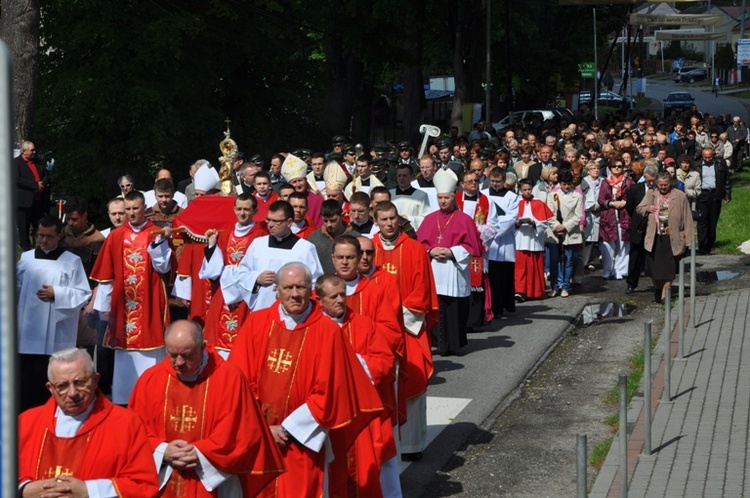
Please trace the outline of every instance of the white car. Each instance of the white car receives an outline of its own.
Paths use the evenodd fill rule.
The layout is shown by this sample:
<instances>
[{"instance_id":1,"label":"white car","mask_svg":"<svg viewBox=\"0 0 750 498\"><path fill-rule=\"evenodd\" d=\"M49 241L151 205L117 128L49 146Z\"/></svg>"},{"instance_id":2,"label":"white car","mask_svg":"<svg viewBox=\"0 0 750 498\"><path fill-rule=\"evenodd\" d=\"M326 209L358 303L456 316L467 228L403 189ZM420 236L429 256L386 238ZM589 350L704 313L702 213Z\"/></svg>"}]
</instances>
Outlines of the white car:
<instances>
[{"instance_id":1,"label":"white car","mask_svg":"<svg viewBox=\"0 0 750 498\"><path fill-rule=\"evenodd\" d=\"M554 111L550 110L527 110L525 111L516 111L511 113L501 120L492 124L496 130L502 130L514 125L520 125L524 127L530 123L535 115L539 117L541 121L545 121L554 119L556 115Z\"/></svg>"}]
</instances>

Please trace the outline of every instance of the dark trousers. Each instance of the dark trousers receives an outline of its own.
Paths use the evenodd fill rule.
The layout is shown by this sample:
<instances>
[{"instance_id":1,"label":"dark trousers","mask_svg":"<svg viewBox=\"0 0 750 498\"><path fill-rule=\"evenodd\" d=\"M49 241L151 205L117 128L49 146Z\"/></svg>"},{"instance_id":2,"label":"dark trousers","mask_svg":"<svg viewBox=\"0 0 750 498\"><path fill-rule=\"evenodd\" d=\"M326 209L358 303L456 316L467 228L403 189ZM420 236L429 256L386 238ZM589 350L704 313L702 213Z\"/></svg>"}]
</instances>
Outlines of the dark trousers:
<instances>
[{"instance_id":1,"label":"dark trousers","mask_svg":"<svg viewBox=\"0 0 750 498\"><path fill-rule=\"evenodd\" d=\"M629 257L628 274L626 280L628 287L637 288L640 275L644 267L646 256L646 251L642 243L638 244L633 243L631 239L631 245Z\"/></svg>"},{"instance_id":2,"label":"dark trousers","mask_svg":"<svg viewBox=\"0 0 750 498\"><path fill-rule=\"evenodd\" d=\"M20 412L44 404L50 398L50 392L46 389L47 375L47 370L50 356L39 354L19 354L19 368L20 380L19 384L20 396Z\"/></svg>"},{"instance_id":3,"label":"dark trousers","mask_svg":"<svg viewBox=\"0 0 750 498\"><path fill-rule=\"evenodd\" d=\"M722 199L717 196L717 190L702 191L697 200L696 206L699 216L697 221L698 235L698 251L705 253L710 252L716 241L716 229L722 206Z\"/></svg>"},{"instance_id":4,"label":"dark trousers","mask_svg":"<svg viewBox=\"0 0 750 498\"><path fill-rule=\"evenodd\" d=\"M515 262L506 262L488 261L488 269L492 302L492 311L495 316L501 316L504 310L515 313Z\"/></svg>"}]
</instances>

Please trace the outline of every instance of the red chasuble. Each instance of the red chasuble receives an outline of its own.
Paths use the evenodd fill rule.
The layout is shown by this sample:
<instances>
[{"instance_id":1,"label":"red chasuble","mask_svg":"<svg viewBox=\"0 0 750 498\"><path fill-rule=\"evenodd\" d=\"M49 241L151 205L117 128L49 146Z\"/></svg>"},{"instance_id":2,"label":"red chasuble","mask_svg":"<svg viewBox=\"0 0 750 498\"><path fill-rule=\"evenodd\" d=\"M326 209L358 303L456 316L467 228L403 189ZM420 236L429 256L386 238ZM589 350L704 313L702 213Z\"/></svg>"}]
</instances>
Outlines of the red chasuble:
<instances>
[{"instance_id":1,"label":"red chasuble","mask_svg":"<svg viewBox=\"0 0 750 498\"><path fill-rule=\"evenodd\" d=\"M189 315L189 319L204 325L207 311L210 303L216 291L218 284L205 279L200 279L198 275L203 261L206 244L189 241L184 244L184 248L179 259L176 278L182 278L191 277L191 294Z\"/></svg>"},{"instance_id":2,"label":"red chasuble","mask_svg":"<svg viewBox=\"0 0 750 498\"><path fill-rule=\"evenodd\" d=\"M300 230L296 234L299 238L307 240L311 234L317 230L316 226L310 217L305 217L305 226ZM314 195L313 193L309 195Z\"/></svg>"},{"instance_id":3,"label":"red chasuble","mask_svg":"<svg viewBox=\"0 0 750 498\"><path fill-rule=\"evenodd\" d=\"M109 327L104 339L105 346L118 349L137 350L155 349L164 346L163 333L165 327L170 321L165 283L161 275L153 267L146 247L157 237L149 232L159 229L149 220L139 232L134 232L128 222L111 232L104 242L91 274L91 279L101 282L113 284Z\"/></svg>"},{"instance_id":4,"label":"red chasuble","mask_svg":"<svg viewBox=\"0 0 750 498\"><path fill-rule=\"evenodd\" d=\"M245 378L236 366L226 363L211 346L207 346L208 364L195 382L187 383L180 381L168 358L146 371L137 382L130 397L129 408L142 416L153 451L162 443L181 439L193 444L214 466L225 473L239 474L246 496L254 496L284 470L281 455ZM173 498L204 498L218 496L218 491L208 492L200 481L195 471L173 472L161 496Z\"/></svg>"},{"instance_id":5,"label":"red chasuble","mask_svg":"<svg viewBox=\"0 0 750 498\"><path fill-rule=\"evenodd\" d=\"M375 252L374 264L398 278L403 306L410 310L427 316L426 324L417 336L406 332L406 361L401 365L399 383L406 399L412 399L426 392L428 382L434 371L428 330L436 323L438 308L437 298L429 258L423 246L402 232L397 239L393 250L385 250L379 233L373 237Z\"/></svg>"},{"instance_id":6,"label":"red chasuble","mask_svg":"<svg viewBox=\"0 0 750 498\"><path fill-rule=\"evenodd\" d=\"M228 306L225 301L221 288L217 284L217 289L212 298L208 309L204 334L208 343L215 345L217 349L231 350L239 330L240 325L244 322L249 313L249 309L244 301ZM233 228L219 233L217 244L222 250L225 266L235 266L239 264L244 256L251 242L257 238L268 234L265 222L258 223L243 236L236 236Z\"/></svg>"},{"instance_id":7,"label":"red chasuble","mask_svg":"<svg viewBox=\"0 0 750 498\"><path fill-rule=\"evenodd\" d=\"M25 411L19 417L19 484L29 480L49 479L64 475L72 476L81 480L110 479L120 497L156 497L158 490L158 482L151 450L146 432L140 418L130 411L112 404L101 392L97 392L97 398L92 411L76 435L70 439L55 436L55 413L57 405L52 397L45 405Z\"/></svg>"},{"instance_id":8,"label":"red chasuble","mask_svg":"<svg viewBox=\"0 0 750 498\"><path fill-rule=\"evenodd\" d=\"M268 425L278 425L291 413L305 403L316 421L328 430L333 446L339 448L349 448L358 434L383 411L378 394L367 377L340 327L322 314L319 305L315 303L308 318L292 330L287 329L279 314L280 301L269 307L252 313L241 329L228 361L238 366L246 376L261 404ZM288 472L278 477L274 484L264 490L263 496L298 498L302 496L318 497L322 494L325 457L324 448L318 454L294 440L281 452ZM346 458L346 454L335 454L335 458Z\"/></svg>"},{"instance_id":9,"label":"red chasuble","mask_svg":"<svg viewBox=\"0 0 750 498\"><path fill-rule=\"evenodd\" d=\"M352 447L348 450L346 459L336 458L330 466L330 496L339 497L380 498L382 494L379 478L381 464L396 455L396 444L390 419L386 417L373 420L366 429L360 433ZM393 386L395 379L395 359L387 343L377 331L375 323L369 318L361 315L349 308L341 328L356 353L363 357L367 365L372 381L377 388L385 384ZM334 448L334 452L337 456L346 452L343 448Z\"/></svg>"}]
</instances>

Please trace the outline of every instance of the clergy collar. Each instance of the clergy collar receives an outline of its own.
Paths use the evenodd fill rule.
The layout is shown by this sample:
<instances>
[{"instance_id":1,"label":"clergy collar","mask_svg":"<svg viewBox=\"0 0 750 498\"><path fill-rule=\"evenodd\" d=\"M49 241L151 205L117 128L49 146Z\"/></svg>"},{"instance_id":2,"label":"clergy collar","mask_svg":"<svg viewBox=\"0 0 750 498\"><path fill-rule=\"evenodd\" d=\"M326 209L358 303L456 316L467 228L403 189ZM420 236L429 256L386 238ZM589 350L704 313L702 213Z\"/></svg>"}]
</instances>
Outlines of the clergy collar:
<instances>
[{"instance_id":1,"label":"clergy collar","mask_svg":"<svg viewBox=\"0 0 750 498\"><path fill-rule=\"evenodd\" d=\"M290 233L282 238L278 238L272 235L269 236L269 247L273 248L286 249L291 249L296 243L300 239L296 235L290 232Z\"/></svg>"},{"instance_id":2,"label":"clergy collar","mask_svg":"<svg viewBox=\"0 0 750 498\"><path fill-rule=\"evenodd\" d=\"M208 363L209 358L208 353L204 348L202 356L201 363L198 368L197 371L190 375L183 376L178 373L176 373L181 382L192 383L198 379L205 369Z\"/></svg>"},{"instance_id":3,"label":"clergy collar","mask_svg":"<svg viewBox=\"0 0 750 498\"><path fill-rule=\"evenodd\" d=\"M434 188L434 186L433 179L428 180L423 177L422 177L418 179L418 183L421 187L430 188Z\"/></svg>"},{"instance_id":4,"label":"clergy collar","mask_svg":"<svg viewBox=\"0 0 750 498\"><path fill-rule=\"evenodd\" d=\"M55 435L59 437L68 438L74 437L88 418L93 410L97 402L97 396L95 395L89 407L81 413L77 415L66 415L59 406L56 407L55 414Z\"/></svg>"},{"instance_id":5,"label":"clergy collar","mask_svg":"<svg viewBox=\"0 0 750 498\"><path fill-rule=\"evenodd\" d=\"M302 313L298 314L288 314L281 303L278 309L280 318L284 323L287 329L292 330L298 325L306 320L312 311L312 303L308 303L307 307Z\"/></svg>"},{"instance_id":6,"label":"clergy collar","mask_svg":"<svg viewBox=\"0 0 750 498\"><path fill-rule=\"evenodd\" d=\"M478 201L478 193L477 193L473 195L469 195L464 192L464 196L463 197L464 201Z\"/></svg>"},{"instance_id":7,"label":"clergy collar","mask_svg":"<svg viewBox=\"0 0 750 498\"><path fill-rule=\"evenodd\" d=\"M346 294L347 296L351 296L355 291L360 281L360 277L358 273L353 280L345 281L346 287Z\"/></svg>"},{"instance_id":8,"label":"clergy collar","mask_svg":"<svg viewBox=\"0 0 750 498\"><path fill-rule=\"evenodd\" d=\"M495 190L494 188L490 187L489 191L489 195L492 196L497 196L504 197L505 195L508 191L508 189L504 188L504 187L499 190Z\"/></svg>"},{"instance_id":9,"label":"clergy collar","mask_svg":"<svg viewBox=\"0 0 750 498\"><path fill-rule=\"evenodd\" d=\"M361 185L368 186L372 177L371 175L365 178L361 177L361 176L359 177Z\"/></svg>"},{"instance_id":10,"label":"clergy collar","mask_svg":"<svg viewBox=\"0 0 750 498\"><path fill-rule=\"evenodd\" d=\"M389 250L396 246L395 245L396 241L400 238L401 232L399 229L393 239L388 239L382 235L382 232L380 232L380 239L383 245L384 249Z\"/></svg>"},{"instance_id":11,"label":"clergy collar","mask_svg":"<svg viewBox=\"0 0 750 498\"><path fill-rule=\"evenodd\" d=\"M306 225L306 219L304 219L300 222L293 222L293 226L297 228L299 230L303 229Z\"/></svg>"},{"instance_id":12,"label":"clergy collar","mask_svg":"<svg viewBox=\"0 0 750 498\"><path fill-rule=\"evenodd\" d=\"M46 251L42 250L41 248L37 247L34 254L35 259L46 260L57 260L60 256L65 250L65 249L58 245L54 248L50 250Z\"/></svg>"},{"instance_id":13,"label":"clergy collar","mask_svg":"<svg viewBox=\"0 0 750 498\"><path fill-rule=\"evenodd\" d=\"M314 177L315 181L325 181L324 175L323 174L319 175L314 174Z\"/></svg>"},{"instance_id":14,"label":"clergy collar","mask_svg":"<svg viewBox=\"0 0 750 498\"><path fill-rule=\"evenodd\" d=\"M137 225L133 225L129 220L128 223L129 225L133 231L138 232L148 223L148 220L144 220L141 224Z\"/></svg>"},{"instance_id":15,"label":"clergy collar","mask_svg":"<svg viewBox=\"0 0 750 498\"><path fill-rule=\"evenodd\" d=\"M361 233L362 235L369 234L373 227L374 223L372 219L368 219L366 222L360 225L352 222L350 224L354 230Z\"/></svg>"},{"instance_id":16,"label":"clergy collar","mask_svg":"<svg viewBox=\"0 0 750 498\"><path fill-rule=\"evenodd\" d=\"M261 195L255 191L254 194L256 197L261 199L265 201L270 197L274 190L270 189L269 190L265 196Z\"/></svg>"},{"instance_id":17,"label":"clergy collar","mask_svg":"<svg viewBox=\"0 0 750 498\"><path fill-rule=\"evenodd\" d=\"M255 226L255 222L252 222L247 225L242 225L238 222L237 222L234 229L234 234L237 236L241 237L247 235L251 229Z\"/></svg>"},{"instance_id":18,"label":"clergy collar","mask_svg":"<svg viewBox=\"0 0 750 498\"><path fill-rule=\"evenodd\" d=\"M368 272L363 274L365 277L369 278L373 275L377 268L374 264L373 264Z\"/></svg>"},{"instance_id":19,"label":"clergy collar","mask_svg":"<svg viewBox=\"0 0 750 498\"><path fill-rule=\"evenodd\" d=\"M335 322L340 326L342 326L346 319L346 309L343 314L339 317L334 317L328 314L324 311L323 310L323 314Z\"/></svg>"},{"instance_id":20,"label":"clergy collar","mask_svg":"<svg viewBox=\"0 0 750 498\"><path fill-rule=\"evenodd\" d=\"M414 187L410 186L409 187L405 189L401 189L400 187L396 187L395 194L396 195L407 195L409 196L413 194L416 190Z\"/></svg>"}]
</instances>

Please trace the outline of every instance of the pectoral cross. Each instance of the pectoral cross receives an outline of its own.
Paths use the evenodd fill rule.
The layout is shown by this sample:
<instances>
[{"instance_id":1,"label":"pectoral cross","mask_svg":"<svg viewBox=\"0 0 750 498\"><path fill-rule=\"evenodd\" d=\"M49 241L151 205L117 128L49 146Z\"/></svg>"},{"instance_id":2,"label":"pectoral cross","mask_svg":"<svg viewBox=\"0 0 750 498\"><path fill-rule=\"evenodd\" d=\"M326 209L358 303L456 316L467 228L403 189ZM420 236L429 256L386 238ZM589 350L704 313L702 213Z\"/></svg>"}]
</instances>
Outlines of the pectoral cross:
<instances>
[{"instance_id":1,"label":"pectoral cross","mask_svg":"<svg viewBox=\"0 0 750 498\"><path fill-rule=\"evenodd\" d=\"M291 353L282 348L281 350L274 349L267 358L267 367L274 373L284 373L292 366L292 357Z\"/></svg>"},{"instance_id":2,"label":"pectoral cross","mask_svg":"<svg viewBox=\"0 0 750 498\"><path fill-rule=\"evenodd\" d=\"M442 242L443 236L441 233L437 238L437 240L438 244Z\"/></svg>"},{"instance_id":3,"label":"pectoral cross","mask_svg":"<svg viewBox=\"0 0 750 498\"><path fill-rule=\"evenodd\" d=\"M72 471L68 468L64 468L59 465L55 467L50 467L44 475L44 478L51 479L56 478L62 476L71 476L73 475Z\"/></svg>"},{"instance_id":4,"label":"pectoral cross","mask_svg":"<svg viewBox=\"0 0 750 498\"><path fill-rule=\"evenodd\" d=\"M197 415L190 405L183 405L180 407L176 407L174 411L174 415L170 415L170 421L174 430L180 433L185 433L191 431L198 420Z\"/></svg>"},{"instance_id":5,"label":"pectoral cross","mask_svg":"<svg viewBox=\"0 0 750 498\"><path fill-rule=\"evenodd\" d=\"M386 263L383 267L383 269L387 271L389 273L394 275L397 274L397 269L394 265L390 263Z\"/></svg>"}]
</instances>

